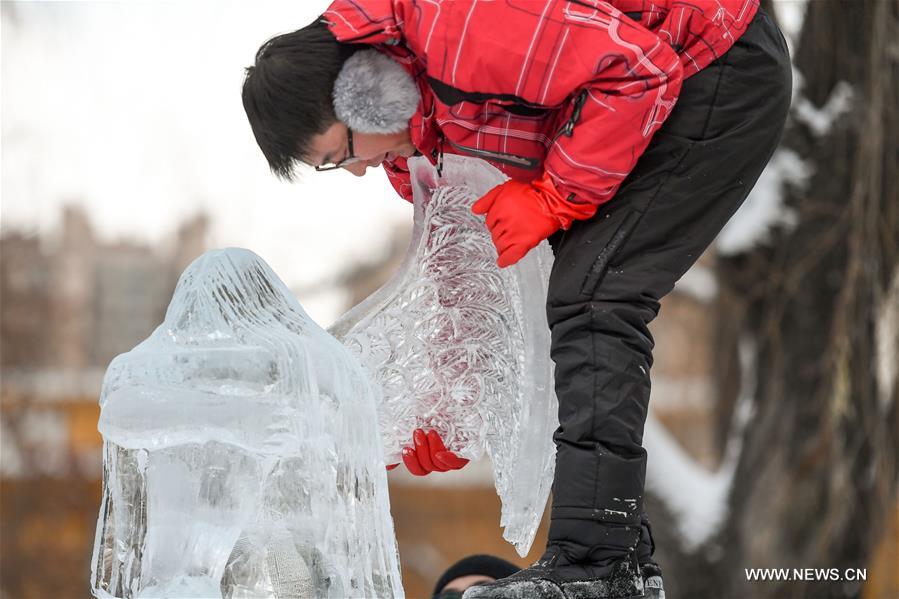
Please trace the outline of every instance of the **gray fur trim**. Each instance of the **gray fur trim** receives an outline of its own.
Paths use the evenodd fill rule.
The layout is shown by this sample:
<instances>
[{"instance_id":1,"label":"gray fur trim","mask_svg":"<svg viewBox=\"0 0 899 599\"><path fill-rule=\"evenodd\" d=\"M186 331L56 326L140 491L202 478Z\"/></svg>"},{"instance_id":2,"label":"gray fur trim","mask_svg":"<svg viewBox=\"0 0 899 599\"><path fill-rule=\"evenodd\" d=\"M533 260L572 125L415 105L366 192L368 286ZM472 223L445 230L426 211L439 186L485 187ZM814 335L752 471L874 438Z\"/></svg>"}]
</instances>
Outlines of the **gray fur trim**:
<instances>
[{"instance_id":1,"label":"gray fur trim","mask_svg":"<svg viewBox=\"0 0 899 599\"><path fill-rule=\"evenodd\" d=\"M420 98L418 89L411 75L390 57L372 49L358 51L346 60L335 82L333 93L333 103L336 117L351 129L363 133L395 133L407 129L409 120L416 111Z\"/></svg>"}]
</instances>

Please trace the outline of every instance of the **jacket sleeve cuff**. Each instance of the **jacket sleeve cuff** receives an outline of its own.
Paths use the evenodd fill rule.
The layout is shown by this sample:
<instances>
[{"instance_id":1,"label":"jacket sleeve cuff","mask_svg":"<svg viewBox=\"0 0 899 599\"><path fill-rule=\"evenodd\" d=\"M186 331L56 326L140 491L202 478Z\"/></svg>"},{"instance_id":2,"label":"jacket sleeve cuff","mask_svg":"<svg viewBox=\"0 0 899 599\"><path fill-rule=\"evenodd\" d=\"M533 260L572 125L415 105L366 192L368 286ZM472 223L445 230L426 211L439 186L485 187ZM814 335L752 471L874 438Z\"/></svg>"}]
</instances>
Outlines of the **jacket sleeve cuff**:
<instances>
[{"instance_id":1,"label":"jacket sleeve cuff","mask_svg":"<svg viewBox=\"0 0 899 599\"><path fill-rule=\"evenodd\" d=\"M543 176L539 179L532 181L532 185L542 193L544 213L558 220L562 229L567 230L575 220L585 220L593 217L599 206L591 203L573 202L574 194L570 194L568 199L562 197L555 184L548 172L544 172Z\"/></svg>"}]
</instances>

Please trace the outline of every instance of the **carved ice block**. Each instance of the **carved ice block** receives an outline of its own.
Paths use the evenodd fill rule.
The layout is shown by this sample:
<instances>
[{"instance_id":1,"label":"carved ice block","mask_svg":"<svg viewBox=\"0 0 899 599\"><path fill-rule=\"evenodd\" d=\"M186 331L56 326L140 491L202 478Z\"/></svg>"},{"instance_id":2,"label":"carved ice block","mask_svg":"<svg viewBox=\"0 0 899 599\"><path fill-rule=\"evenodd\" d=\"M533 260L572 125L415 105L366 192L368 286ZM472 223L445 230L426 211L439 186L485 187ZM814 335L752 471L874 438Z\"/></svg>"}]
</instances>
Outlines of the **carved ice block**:
<instances>
[{"instance_id":1,"label":"carved ice block","mask_svg":"<svg viewBox=\"0 0 899 599\"><path fill-rule=\"evenodd\" d=\"M445 155L442 175L424 158L409 159L414 192L414 230L408 253L394 278L336 322L329 330L357 356L376 382L380 393L378 414L387 463L401 462L401 447L410 444L414 428L436 429L452 451L473 460L486 450L493 463L496 489L502 501L501 523L505 536L523 556L529 550L547 499L553 475L555 450L551 437L558 423L545 303L552 253L545 241L512 267L501 269L496 266L497 255L483 217L472 214L471 205L488 190L506 179L500 172L480 159Z\"/></svg>"},{"instance_id":2,"label":"carved ice block","mask_svg":"<svg viewBox=\"0 0 899 599\"><path fill-rule=\"evenodd\" d=\"M355 357L309 318L286 287L259 257L246 250L211 251L197 259L182 275L164 321L146 341L112 361L103 382L99 428L104 437L104 487L92 565L92 588L96 597L222 597L226 599L308 597L395 597L403 595L372 385Z\"/></svg>"}]
</instances>

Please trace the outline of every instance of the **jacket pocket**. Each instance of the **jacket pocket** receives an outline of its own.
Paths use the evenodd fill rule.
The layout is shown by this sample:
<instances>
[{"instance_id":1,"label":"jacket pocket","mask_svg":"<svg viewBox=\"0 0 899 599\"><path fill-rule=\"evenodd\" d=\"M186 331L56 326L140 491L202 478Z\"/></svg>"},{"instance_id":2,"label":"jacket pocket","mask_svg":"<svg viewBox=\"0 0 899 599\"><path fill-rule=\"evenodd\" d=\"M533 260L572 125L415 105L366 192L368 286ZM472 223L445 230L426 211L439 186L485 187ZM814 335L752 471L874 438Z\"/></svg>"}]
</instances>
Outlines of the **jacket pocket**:
<instances>
[{"instance_id":1,"label":"jacket pocket","mask_svg":"<svg viewBox=\"0 0 899 599\"><path fill-rule=\"evenodd\" d=\"M590 268L587 272L580 291L581 295L592 296L604 278L612 262L629 239L641 217L643 213L634 208L630 208L620 224L605 246L601 249Z\"/></svg>"},{"instance_id":2,"label":"jacket pocket","mask_svg":"<svg viewBox=\"0 0 899 599\"><path fill-rule=\"evenodd\" d=\"M447 138L447 141L455 150L490 161L523 169L533 170L538 168L541 163L538 159L531 157L480 149L459 144Z\"/></svg>"}]
</instances>

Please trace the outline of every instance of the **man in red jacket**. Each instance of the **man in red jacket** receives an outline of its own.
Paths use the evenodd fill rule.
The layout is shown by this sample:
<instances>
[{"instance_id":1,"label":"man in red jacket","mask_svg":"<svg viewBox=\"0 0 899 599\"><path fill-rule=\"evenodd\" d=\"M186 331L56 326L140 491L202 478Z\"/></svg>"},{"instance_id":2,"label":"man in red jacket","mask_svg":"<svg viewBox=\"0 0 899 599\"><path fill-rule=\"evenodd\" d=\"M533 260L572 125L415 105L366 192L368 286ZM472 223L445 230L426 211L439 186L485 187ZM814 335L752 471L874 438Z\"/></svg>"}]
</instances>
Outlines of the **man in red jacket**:
<instances>
[{"instance_id":1,"label":"man in red jacket","mask_svg":"<svg viewBox=\"0 0 899 599\"><path fill-rule=\"evenodd\" d=\"M659 301L698 258L745 199L777 145L788 110L791 89L789 57L783 37L755 0L457 0L336 0L315 24L265 42L247 73L242 99L254 134L273 172L290 180L297 164L346 169L361 177L368 167L383 166L400 196L412 200L406 158L420 153L439 166L445 152L482 157L511 177L475 203L473 211L485 215L502 267L513 264L545 238L556 252L547 301L560 421L550 529L546 552L536 564L508 578L467 591L466 597L631 597L660 595L658 570L651 557L654 548L643 506L646 455L641 442L649 397L653 339L647 327L659 310ZM418 432L414 446L403 458L416 474L462 466L431 437Z\"/></svg>"}]
</instances>

